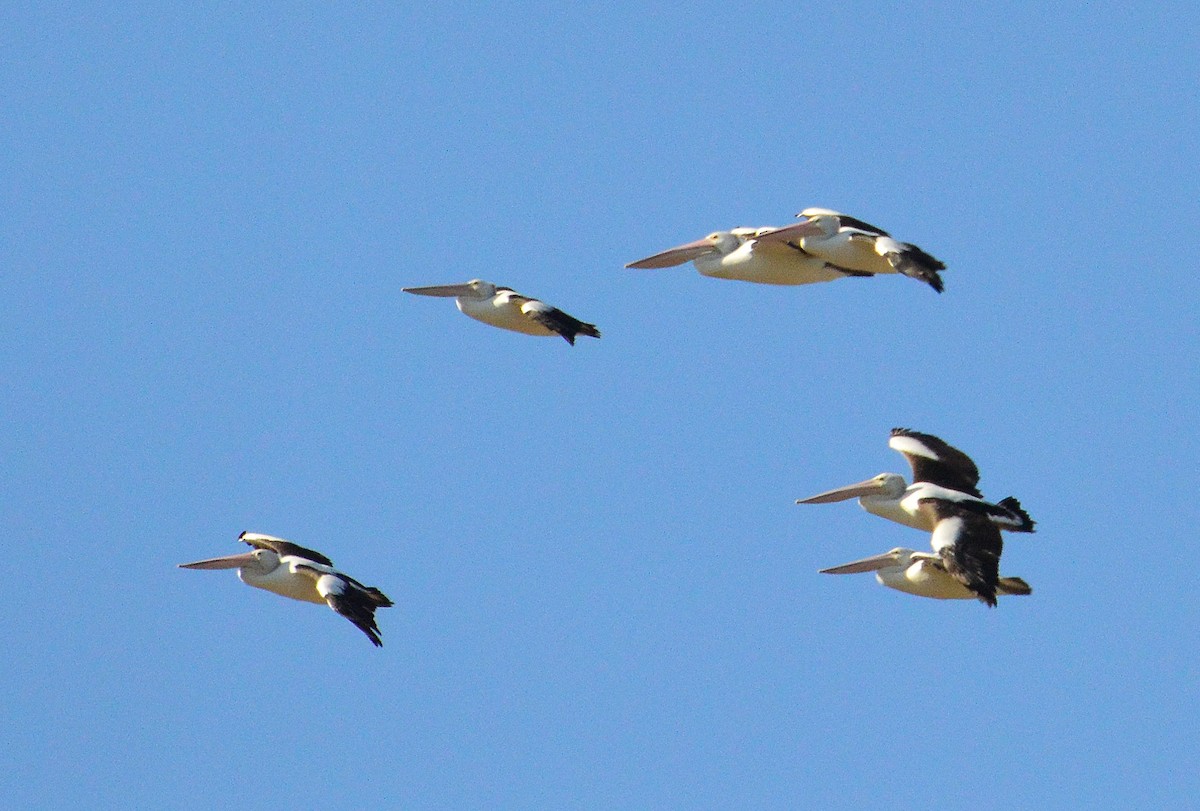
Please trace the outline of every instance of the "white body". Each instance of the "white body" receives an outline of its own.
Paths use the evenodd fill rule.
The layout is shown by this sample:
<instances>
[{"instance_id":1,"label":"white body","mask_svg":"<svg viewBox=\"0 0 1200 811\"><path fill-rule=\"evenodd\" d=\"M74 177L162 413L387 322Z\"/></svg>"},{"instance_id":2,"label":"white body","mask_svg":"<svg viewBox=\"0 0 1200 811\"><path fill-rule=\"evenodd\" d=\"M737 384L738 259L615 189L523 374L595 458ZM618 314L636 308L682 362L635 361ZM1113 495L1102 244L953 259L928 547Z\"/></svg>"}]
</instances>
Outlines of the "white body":
<instances>
[{"instance_id":1,"label":"white body","mask_svg":"<svg viewBox=\"0 0 1200 811\"><path fill-rule=\"evenodd\" d=\"M848 228L842 228L828 236L814 237L802 237L799 241L802 248L819 259L848 269L878 274L898 273L897 269L887 258L888 254L898 253L900 246L891 238L878 236Z\"/></svg>"},{"instance_id":2,"label":"white body","mask_svg":"<svg viewBox=\"0 0 1200 811\"><path fill-rule=\"evenodd\" d=\"M887 587L913 595L936 599L975 599L976 595L934 562L927 559L916 559L905 565L901 564L876 571L875 575L878 582Z\"/></svg>"},{"instance_id":3,"label":"white body","mask_svg":"<svg viewBox=\"0 0 1200 811\"><path fill-rule=\"evenodd\" d=\"M627 267L643 269L672 267L691 261L701 274L709 277L764 284L793 286L831 281L846 275L782 241L765 241L761 238L780 229L770 228L737 227L728 231L716 231L702 239L676 247L628 264Z\"/></svg>"},{"instance_id":4,"label":"white body","mask_svg":"<svg viewBox=\"0 0 1200 811\"><path fill-rule=\"evenodd\" d=\"M298 565L329 574L337 574L333 568L313 561L291 555L279 556L279 565L266 574L259 574L248 568L238 568L238 577L248 585L275 593L288 598L325 605L327 601L314 578L296 570Z\"/></svg>"},{"instance_id":5,"label":"white body","mask_svg":"<svg viewBox=\"0 0 1200 811\"><path fill-rule=\"evenodd\" d=\"M851 574L873 572L881 585L912 595L934 599L978 599L977 595L945 570L938 556L898 547L880 555L823 570L826 574ZM1027 595L1031 593L1029 586L1020 578L1000 577L995 591L999 595Z\"/></svg>"},{"instance_id":6,"label":"white body","mask_svg":"<svg viewBox=\"0 0 1200 811\"><path fill-rule=\"evenodd\" d=\"M782 243L762 243L752 238L754 234L772 229L737 228L729 232L737 238L737 244L729 243L725 253L719 248L694 259L693 264L699 273L708 277L743 281L762 284L795 286L830 281L845 277L842 273L829 268L822 262Z\"/></svg>"},{"instance_id":7,"label":"white body","mask_svg":"<svg viewBox=\"0 0 1200 811\"><path fill-rule=\"evenodd\" d=\"M889 257L895 257L905 249L898 241L884 234L841 225L839 213L829 209L809 208L797 215L807 218L806 223L819 231L815 234L801 236L797 241L803 249L819 259L848 269L876 274L886 274L899 272Z\"/></svg>"},{"instance_id":8,"label":"white body","mask_svg":"<svg viewBox=\"0 0 1200 811\"><path fill-rule=\"evenodd\" d=\"M480 299L460 296L455 299L459 310L466 315L481 322L500 328L536 336L552 336L557 334L525 314L540 307L549 310L549 306L539 301L527 299L510 290L500 290L489 297Z\"/></svg>"}]
</instances>

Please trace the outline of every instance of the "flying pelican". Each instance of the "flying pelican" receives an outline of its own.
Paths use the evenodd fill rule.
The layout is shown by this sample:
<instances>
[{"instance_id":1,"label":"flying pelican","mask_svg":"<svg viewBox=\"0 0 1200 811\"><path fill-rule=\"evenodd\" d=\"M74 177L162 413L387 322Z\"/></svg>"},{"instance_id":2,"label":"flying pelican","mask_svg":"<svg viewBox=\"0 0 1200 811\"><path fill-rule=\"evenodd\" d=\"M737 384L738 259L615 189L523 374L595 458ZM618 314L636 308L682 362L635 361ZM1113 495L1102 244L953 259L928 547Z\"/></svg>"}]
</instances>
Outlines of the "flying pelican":
<instances>
[{"instance_id":1,"label":"flying pelican","mask_svg":"<svg viewBox=\"0 0 1200 811\"><path fill-rule=\"evenodd\" d=\"M999 561L1002 550L1000 529L985 516L958 503L934 498L921 499L921 507L934 525L931 537L933 555L904 548L895 548L881 555L822 570L826 574L845 574L875 571L877 580L883 585L914 595L940 599L976 598L990 606L996 605L996 594L1028 595L1032 589L1021 578L1000 578Z\"/></svg>"},{"instance_id":2,"label":"flying pelican","mask_svg":"<svg viewBox=\"0 0 1200 811\"><path fill-rule=\"evenodd\" d=\"M776 229L759 237L763 242L783 242L811 255L817 259L841 268L871 274L899 273L924 282L940 293L945 288L938 272L946 268L944 264L915 245L895 240L884 230L834 210L823 208L807 208L796 216L804 218L801 223Z\"/></svg>"},{"instance_id":3,"label":"flying pelican","mask_svg":"<svg viewBox=\"0 0 1200 811\"><path fill-rule=\"evenodd\" d=\"M524 296L510 289L477 278L466 283L423 287L402 288L402 292L439 297L456 297L457 308L469 317L496 327L536 336L560 335L573 346L578 333L599 339L600 333L596 326L579 320L539 300Z\"/></svg>"},{"instance_id":4,"label":"flying pelican","mask_svg":"<svg viewBox=\"0 0 1200 811\"><path fill-rule=\"evenodd\" d=\"M908 485L903 476L895 473L882 473L868 480L797 500L797 504L819 504L837 502L858 496L860 505L869 512L913 528L933 532L935 522L921 504L923 499L933 498L956 503L962 508L984 515L1000 529L1016 532L1033 532L1035 523L1023 509L1017 499L1008 497L995 504L985 501L977 488L979 473L975 464L966 454L935 436L901 428L893 428L888 445L906 457L913 471L913 485Z\"/></svg>"},{"instance_id":5,"label":"flying pelican","mask_svg":"<svg viewBox=\"0 0 1200 811\"><path fill-rule=\"evenodd\" d=\"M651 269L671 267L691 261L702 276L776 285L798 285L829 281L850 276L869 276L874 274L834 266L806 252L795 243L784 241L764 241L760 238L779 229L769 227L740 227L725 231L716 231L701 239L672 248L628 264L626 268ZM820 233L814 228L811 233Z\"/></svg>"},{"instance_id":6,"label":"flying pelican","mask_svg":"<svg viewBox=\"0 0 1200 811\"><path fill-rule=\"evenodd\" d=\"M322 554L277 537L258 533L242 532L237 539L253 547L253 551L178 565L188 569L222 569L237 568L239 578L246 584L297 600L325 604L363 631L375 646L383 646L374 615L376 608L393 606L393 602L376 588L365 586L356 580L335 570L330 560Z\"/></svg>"}]
</instances>

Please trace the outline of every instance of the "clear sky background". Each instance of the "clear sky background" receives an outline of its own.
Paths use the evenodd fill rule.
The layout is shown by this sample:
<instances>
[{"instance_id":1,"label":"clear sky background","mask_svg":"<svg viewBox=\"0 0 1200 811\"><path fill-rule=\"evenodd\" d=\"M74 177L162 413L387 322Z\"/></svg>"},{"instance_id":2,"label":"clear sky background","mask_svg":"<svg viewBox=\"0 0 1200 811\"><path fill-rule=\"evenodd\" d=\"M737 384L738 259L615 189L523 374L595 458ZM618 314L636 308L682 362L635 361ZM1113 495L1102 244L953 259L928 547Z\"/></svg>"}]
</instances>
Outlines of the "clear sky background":
<instances>
[{"instance_id":1,"label":"clear sky background","mask_svg":"<svg viewBox=\"0 0 1200 811\"><path fill-rule=\"evenodd\" d=\"M1193 3L587 5L514 2L490 4L7 4L0 8L0 315L5 623L0 671L0 791L13 808L917 808L1189 808L1200 790L1197 546L1197 262L1200 14ZM885 445L893 425L936 433L974 457L989 497L1018 496L1039 524L1036 536L1008 536L1002 571L1028 579L1035 594L998 605L924 600L817 569L929 538L847 504L797 507L793 499L907 465ZM945 295L899 276L779 289L703 278L690 267L634 272L625 263L720 228L785 224L805 206L837 207L917 243L947 263ZM232 572L179 571L176 563L236 552L240 530L273 533L325 552L345 571L391 595L380 651L335 613L243 586ZM567 343L495 330L399 288L479 278L510 285L600 326L604 338Z\"/></svg>"}]
</instances>

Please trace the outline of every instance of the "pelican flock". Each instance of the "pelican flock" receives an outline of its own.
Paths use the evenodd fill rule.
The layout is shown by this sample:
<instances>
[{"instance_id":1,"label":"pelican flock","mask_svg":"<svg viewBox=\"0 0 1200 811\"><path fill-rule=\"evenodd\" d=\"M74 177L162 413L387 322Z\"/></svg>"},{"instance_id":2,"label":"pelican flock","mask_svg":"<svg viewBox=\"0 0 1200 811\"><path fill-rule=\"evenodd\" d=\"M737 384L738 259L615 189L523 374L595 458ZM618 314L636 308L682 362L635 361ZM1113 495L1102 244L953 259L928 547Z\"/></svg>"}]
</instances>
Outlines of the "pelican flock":
<instances>
[{"instance_id":1,"label":"pelican flock","mask_svg":"<svg viewBox=\"0 0 1200 811\"><path fill-rule=\"evenodd\" d=\"M912 595L945 600L976 599L995 607L999 596L1031 595L1032 588L1021 578L999 575L1003 532L1033 533L1035 523L1014 496L988 502L978 488L980 473L969 456L932 434L896 427L887 444L905 457L912 471L912 483L898 473L882 473L867 480L796 500L800 504L824 504L856 498L863 509L885 519L929 534L930 553L898 546L885 553L820 570L824 574L874 573L880 584ZM626 264L631 269L663 269L691 262L703 276L761 284L795 286L889 274L908 276L942 293L945 264L915 244L899 241L884 230L834 209L810 207L798 213L799 222L781 226L739 227L718 231ZM243 531L238 539L253 548L248 552L179 565L188 569L236 569L242 582L295 600L325 604L359 628L375 646L382 646L375 610L394 605L383 593L336 570L325 555L273 536ZM479 278L463 283L401 288L414 295L455 298L457 308L470 318L501 329L541 337L560 336L573 346L578 335L600 338L598 328L544 302Z\"/></svg>"},{"instance_id":2,"label":"pelican flock","mask_svg":"<svg viewBox=\"0 0 1200 811\"><path fill-rule=\"evenodd\" d=\"M797 504L820 504L856 498L866 511L912 528L930 532L933 555L899 547L881 555L822 570L826 574L846 574L873 571L881 584L907 593L939 599L975 598L993 607L998 594L1030 594L1032 589L1020 578L1000 578L999 563L1003 546L1001 531L1033 532L1035 523L1012 496L994 504L985 500L977 487L980 476L975 463L966 454L933 435L897 427L890 432L889 445L907 458L913 471L913 485L908 485L900 474L884 473L865 481L797 500Z\"/></svg>"},{"instance_id":3,"label":"pelican flock","mask_svg":"<svg viewBox=\"0 0 1200 811\"><path fill-rule=\"evenodd\" d=\"M393 602L377 588L365 586L355 579L335 570L331 560L320 553L277 537L258 533L242 532L237 539L253 547L251 552L208 559L178 565L187 569L238 569L238 576L245 584L297 600L327 605L361 630L376 647L383 646L374 615L377 608L394 606Z\"/></svg>"}]
</instances>

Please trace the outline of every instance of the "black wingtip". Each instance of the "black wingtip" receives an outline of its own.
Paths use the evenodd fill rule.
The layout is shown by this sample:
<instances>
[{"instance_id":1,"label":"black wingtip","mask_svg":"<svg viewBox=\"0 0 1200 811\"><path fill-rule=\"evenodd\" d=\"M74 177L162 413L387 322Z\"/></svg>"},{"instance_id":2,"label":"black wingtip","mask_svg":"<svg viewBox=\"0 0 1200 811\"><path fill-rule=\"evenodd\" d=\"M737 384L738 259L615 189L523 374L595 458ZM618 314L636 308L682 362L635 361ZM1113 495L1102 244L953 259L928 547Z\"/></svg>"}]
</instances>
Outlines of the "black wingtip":
<instances>
[{"instance_id":1,"label":"black wingtip","mask_svg":"<svg viewBox=\"0 0 1200 811\"><path fill-rule=\"evenodd\" d=\"M1014 514L1020 519L1022 525L1012 528L1012 531L1033 533L1036 523L1022 507L1019 501L1014 497L1009 496L998 502L998 506L1002 507Z\"/></svg>"},{"instance_id":2,"label":"black wingtip","mask_svg":"<svg viewBox=\"0 0 1200 811\"><path fill-rule=\"evenodd\" d=\"M888 261L897 272L914 279L924 282L933 288L939 294L944 291L944 284L938 271L946 269L945 264L911 243L903 243L904 249L901 253L889 254Z\"/></svg>"},{"instance_id":3,"label":"black wingtip","mask_svg":"<svg viewBox=\"0 0 1200 811\"><path fill-rule=\"evenodd\" d=\"M377 590L372 588L356 592L351 591L343 595L328 595L326 599L330 607L364 633L375 647L382 647L381 635L373 613L378 605L386 608L377 599L387 600L387 605L392 603Z\"/></svg>"}]
</instances>

